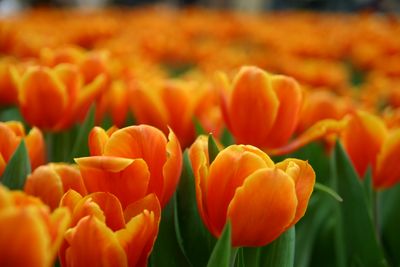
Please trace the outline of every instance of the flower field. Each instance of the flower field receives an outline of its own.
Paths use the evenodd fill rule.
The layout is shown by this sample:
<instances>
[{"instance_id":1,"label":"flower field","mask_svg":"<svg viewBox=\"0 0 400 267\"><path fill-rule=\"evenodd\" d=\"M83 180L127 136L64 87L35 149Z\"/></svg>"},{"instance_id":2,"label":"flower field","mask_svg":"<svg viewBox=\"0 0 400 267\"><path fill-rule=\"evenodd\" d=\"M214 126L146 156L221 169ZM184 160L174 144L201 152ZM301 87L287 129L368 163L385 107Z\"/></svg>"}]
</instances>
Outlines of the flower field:
<instances>
[{"instance_id":1,"label":"flower field","mask_svg":"<svg viewBox=\"0 0 400 267\"><path fill-rule=\"evenodd\" d=\"M158 6L130 9L79 10L69 9L34 9L0 18L0 266L104 266L229 267L400 266L400 21L397 15L368 13L352 14L299 12L291 11L253 14L197 8L176 9Z\"/></svg>"}]
</instances>

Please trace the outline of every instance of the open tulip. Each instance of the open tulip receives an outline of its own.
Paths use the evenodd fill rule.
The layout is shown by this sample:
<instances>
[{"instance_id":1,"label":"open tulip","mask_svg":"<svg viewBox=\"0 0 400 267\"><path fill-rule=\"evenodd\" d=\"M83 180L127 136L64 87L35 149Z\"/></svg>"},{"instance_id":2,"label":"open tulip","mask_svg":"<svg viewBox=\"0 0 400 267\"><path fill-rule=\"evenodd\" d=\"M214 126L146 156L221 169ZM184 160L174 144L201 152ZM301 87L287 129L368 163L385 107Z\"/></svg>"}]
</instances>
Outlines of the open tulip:
<instances>
[{"instance_id":1,"label":"open tulip","mask_svg":"<svg viewBox=\"0 0 400 267\"><path fill-rule=\"evenodd\" d=\"M96 127L93 129L89 137L89 145L92 156L75 159L80 168L81 173L88 193L100 191L104 191L111 192L119 198L123 207L150 193L155 193L159 199L162 206L165 206L174 192L180 177L182 165L182 154L179 142L174 134L171 130L168 137L169 141L161 131L151 126L145 125L140 125L123 128L107 134L102 128Z\"/></svg>"},{"instance_id":2,"label":"open tulip","mask_svg":"<svg viewBox=\"0 0 400 267\"><path fill-rule=\"evenodd\" d=\"M53 266L57 253L63 239L64 234L70 222L70 215L67 208L59 208L50 213L49 208L36 198L25 194L19 191L9 191L0 184L0 226L2 230L0 237L0 266L31 267L35 267L39 266L48 267Z\"/></svg>"},{"instance_id":3,"label":"open tulip","mask_svg":"<svg viewBox=\"0 0 400 267\"><path fill-rule=\"evenodd\" d=\"M396 129L389 131L383 121L379 117L363 111L359 111L351 116L347 125L342 132L341 137L344 147L354 165L355 168L361 178L364 177L369 166L372 170L373 184L375 188L382 188L389 187L400 181L400 161L398 156L400 151L400 129Z\"/></svg>"},{"instance_id":4,"label":"open tulip","mask_svg":"<svg viewBox=\"0 0 400 267\"><path fill-rule=\"evenodd\" d=\"M69 208L72 213L72 225L65 235L65 239L59 253L62 266L113 266L117 267L124 266L147 266L147 259L151 251L157 235L160 218L161 209L157 198L153 193L129 205L123 210L119 200L112 193L100 192L94 193L83 197L77 192L70 190L62 198L61 205Z\"/></svg>"},{"instance_id":5,"label":"open tulip","mask_svg":"<svg viewBox=\"0 0 400 267\"><path fill-rule=\"evenodd\" d=\"M225 76L222 76L221 93L221 106L225 121L230 130L238 143L250 144L265 148L270 148L283 145L289 140L293 133L297 124L302 101L302 92L297 82L292 78L280 75L272 75L256 67L242 67L239 72L235 77L232 85L229 84Z\"/></svg>"},{"instance_id":6,"label":"open tulip","mask_svg":"<svg viewBox=\"0 0 400 267\"><path fill-rule=\"evenodd\" d=\"M267 154L255 147L247 145L232 145L221 151L211 163L208 154L207 139L201 135L190 148L189 154L193 170L195 175L197 203L203 221L212 234L219 237L228 219L232 226L232 242L234 246L263 246L271 242L286 230L295 224L305 213L315 182L315 174L312 168L307 162L296 159L287 159L277 164L272 161Z\"/></svg>"},{"instance_id":7,"label":"open tulip","mask_svg":"<svg viewBox=\"0 0 400 267\"><path fill-rule=\"evenodd\" d=\"M25 185L24 190L27 193L38 197L52 209L58 208L61 197L70 189L72 189L83 195L86 195L86 190L80 172L76 165L74 165L63 163L49 163L49 164L38 167L32 174L28 175Z\"/></svg>"},{"instance_id":8,"label":"open tulip","mask_svg":"<svg viewBox=\"0 0 400 267\"><path fill-rule=\"evenodd\" d=\"M45 145L42 133L39 129L35 127L31 129L27 136L25 133L25 130L21 122L14 121L10 121L8 122L0 122L0 176L2 175L6 167L7 163L10 159L22 139L25 140L28 153L31 164L32 170L41 165L45 163Z\"/></svg>"},{"instance_id":9,"label":"open tulip","mask_svg":"<svg viewBox=\"0 0 400 267\"><path fill-rule=\"evenodd\" d=\"M23 116L29 124L48 130L57 131L68 128L86 113L90 105L101 92L105 81L104 75L100 75L92 82L88 84L84 84L82 75L75 65L67 64L62 64L52 68L37 66L29 67L21 77L14 72L14 80L18 86L19 95L18 96L20 108Z\"/></svg>"}]
</instances>

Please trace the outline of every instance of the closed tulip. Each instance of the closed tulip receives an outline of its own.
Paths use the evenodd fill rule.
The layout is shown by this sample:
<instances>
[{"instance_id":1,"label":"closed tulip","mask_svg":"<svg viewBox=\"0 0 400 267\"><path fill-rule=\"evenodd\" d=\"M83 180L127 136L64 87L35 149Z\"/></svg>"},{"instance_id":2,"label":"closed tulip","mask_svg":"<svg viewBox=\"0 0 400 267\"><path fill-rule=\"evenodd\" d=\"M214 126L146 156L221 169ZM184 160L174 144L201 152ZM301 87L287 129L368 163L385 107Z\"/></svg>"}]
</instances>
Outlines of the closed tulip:
<instances>
[{"instance_id":1,"label":"closed tulip","mask_svg":"<svg viewBox=\"0 0 400 267\"><path fill-rule=\"evenodd\" d=\"M173 194L179 180L182 166L182 154L179 142L172 131L169 132L168 140L161 131L151 126L145 125L140 125L123 128L107 134L103 129L96 127L93 129L89 137L89 143L91 154L94 156L75 159L80 168L83 179L88 192L106 191L114 194L119 198L123 207L150 193L155 193L159 199L162 206L166 206L165 205Z\"/></svg>"},{"instance_id":2,"label":"closed tulip","mask_svg":"<svg viewBox=\"0 0 400 267\"><path fill-rule=\"evenodd\" d=\"M269 156L257 148L249 145L232 145L221 151L212 162L209 161L207 143L207 138L203 136L198 138L188 151L195 176L197 203L203 221L212 234L219 237L228 219L232 226L232 242L234 246L263 246L271 242L286 230L295 224L305 213L315 180L315 174L311 166L305 161L294 159L287 159L277 164L272 161Z\"/></svg>"},{"instance_id":3,"label":"closed tulip","mask_svg":"<svg viewBox=\"0 0 400 267\"><path fill-rule=\"evenodd\" d=\"M105 80L104 76L100 75L92 82L88 84L84 84L82 75L76 66L69 64L62 64L52 68L37 66L30 67L22 76L16 75L14 79L18 86L19 94L18 96L20 109L24 117L28 123L43 129L54 131L58 131L66 129L78 120L89 108L91 103L98 97L102 90Z\"/></svg>"},{"instance_id":4,"label":"closed tulip","mask_svg":"<svg viewBox=\"0 0 400 267\"><path fill-rule=\"evenodd\" d=\"M157 236L161 209L157 198L153 193L131 204L123 209L117 197L110 193L104 192L99 192L83 197L75 191L71 190L64 195L61 201L61 205L69 208L72 213L72 224L70 229L66 232L64 241L59 253L62 266L113 266L117 267L124 266L147 266L147 260Z\"/></svg>"},{"instance_id":5,"label":"closed tulip","mask_svg":"<svg viewBox=\"0 0 400 267\"><path fill-rule=\"evenodd\" d=\"M72 189L83 195L86 195L86 190L80 172L76 165L61 163L49 163L49 164L38 167L32 174L28 175L25 185L24 190L27 193L38 197L52 209L58 208L61 197L70 189Z\"/></svg>"},{"instance_id":6,"label":"closed tulip","mask_svg":"<svg viewBox=\"0 0 400 267\"><path fill-rule=\"evenodd\" d=\"M48 207L35 197L29 196L19 191L9 191L0 184L0 228L2 229L0 237L0 266L27 267L35 267L39 266L48 267L53 266L57 253L63 239L63 236L70 222L70 215L68 209L64 208L58 208L51 213Z\"/></svg>"},{"instance_id":7,"label":"closed tulip","mask_svg":"<svg viewBox=\"0 0 400 267\"><path fill-rule=\"evenodd\" d=\"M45 163L45 144L42 133L38 128L34 127L30 131L26 136L25 130L21 122L14 121L10 121L8 122L0 122L0 176L2 175L5 169L8 162L12 156L14 152L20 143L21 140L25 140L28 153L31 164L32 170L41 165Z\"/></svg>"},{"instance_id":8,"label":"closed tulip","mask_svg":"<svg viewBox=\"0 0 400 267\"><path fill-rule=\"evenodd\" d=\"M372 171L373 184L375 188L384 188L389 187L400 181L400 161L398 156L400 151L400 129L388 130L382 119L369 113L363 111L359 111L352 115L342 133L341 138L343 145L360 177L363 179L369 166Z\"/></svg>"},{"instance_id":9,"label":"closed tulip","mask_svg":"<svg viewBox=\"0 0 400 267\"><path fill-rule=\"evenodd\" d=\"M297 82L293 79L289 77L280 75L272 75L256 67L242 67L234 79L233 84L229 84L225 76L222 76L221 93L221 106L225 121L229 129L235 138L237 143L251 144L259 147L268 148L274 148L285 144L291 137L295 129L297 124L302 101L302 92Z\"/></svg>"}]
</instances>

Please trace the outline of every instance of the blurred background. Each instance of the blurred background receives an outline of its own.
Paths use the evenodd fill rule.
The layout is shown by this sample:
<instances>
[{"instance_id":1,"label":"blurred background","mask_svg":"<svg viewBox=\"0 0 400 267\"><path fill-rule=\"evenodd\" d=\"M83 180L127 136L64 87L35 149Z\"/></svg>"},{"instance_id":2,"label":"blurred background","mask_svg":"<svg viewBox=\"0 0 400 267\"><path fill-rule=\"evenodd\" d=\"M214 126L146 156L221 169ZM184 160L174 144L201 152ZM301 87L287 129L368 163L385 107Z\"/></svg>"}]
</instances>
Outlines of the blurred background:
<instances>
[{"instance_id":1,"label":"blurred background","mask_svg":"<svg viewBox=\"0 0 400 267\"><path fill-rule=\"evenodd\" d=\"M11 13L22 9L34 6L78 7L85 8L97 8L107 6L135 6L147 4L163 4L171 6L178 6L197 5L210 8L224 8L254 12L259 12L265 10L300 9L324 11L347 12L364 11L364 10L384 12L396 12L400 11L400 0L166 0L162 1L148 0L0 0L0 10L1 14Z\"/></svg>"}]
</instances>

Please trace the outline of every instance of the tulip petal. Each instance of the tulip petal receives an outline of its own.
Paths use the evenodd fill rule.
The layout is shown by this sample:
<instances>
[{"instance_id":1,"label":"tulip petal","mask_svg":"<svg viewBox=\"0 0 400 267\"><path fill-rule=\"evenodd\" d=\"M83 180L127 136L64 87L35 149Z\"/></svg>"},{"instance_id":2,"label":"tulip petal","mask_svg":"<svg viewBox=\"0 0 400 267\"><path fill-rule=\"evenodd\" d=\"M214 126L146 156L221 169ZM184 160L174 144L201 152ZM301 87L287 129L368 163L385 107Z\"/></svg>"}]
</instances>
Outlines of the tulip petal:
<instances>
[{"instance_id":1,"label":"tulip petal","mask_svg":"<svg viewBox=\"0 0 400 267\"><path fill-rule=\"evenodd\" d=\"M90 155L93 156L101 156L103 153L105 144L106 144L109 138L109 136L103 128L99 127L94 127L90 132L88 139L89 139L89 145Z\"/></svg>"},{"instance_id":2,"label":"tulip petal","mask_svg":"<svg viewBox=\"0 0 400 267\"><path fill-rule=\"evenodd\" d=\"M106 224L111 230L116 231L123 228L125 224L124 216L120 202L117 197L110 193L106 192L97 192L89 195L83 198L82 202L89 200L96 203L104 214Z\"/></svg>"},{"instance_id":3,"label":"tulip petal","mask_svg":"<svg viewBox=\"0 0 400 267\"><path fill-rule=\"evenodd\" d=\"M38 168L32 173L28 176L25 184L24 191L29 194L38 197L52 209L52 210L59 206L59 202L63 195L63 186L61 178L54 168L47 166L42 166Z\"/></svg>"},{"instance_id":4,"label":"tulip petal","mask_svg":"<svg viewBox=\"0 0 400 267\"><path fill-rule=\"evenodd\" d=\"M136 119L137 119L139 124L147 124L155 126L164 132L167 132L168 113L165 106L160 97L158 89L148 85L142 85L138 86L132 87L130 91L131 96L129 97L131 109L132 109ZM142 86L146 86L146 88L142 88Z\"/></svg>"},{"instance_id":5,"label":"tulip petal","mask_svg":"<svg viewBox=\"0 0 400 267\"><path fill-rule=\"evenodd\" d=\"M265 141L268 145L268 147L276 147L284 145L289 140L293 133L297 125L302 101L302 93L300 88L297 82L293 79L289 77L279 75L271 78L271 84L279 100L279 106L278 113L271 131Z\"/></svg>"},{"instance_id":6,"label":"tulip petal","mask_svg":"<svg viewBox=\"0 0 400 267\"><path fill-rule=\"evenodd\" d=\"M268 149L263 149L270 155L282 155L290 153L314 141L322 139L333 134L338 134L346 127L348 120L348 116L339 121L331 119L325 119L317 122L306 131L287 144L283 146L278 148Z\"/></svg>"},{"instance_id":7,"label":"tulip petal","mask_svg":"<svg viewBox=\"0 0 400 267\"><path fill-rule=\"evenodd\" d=\"M33 67L27 71L23 77L19 92L19 97L20 107L25 119L31 124L43 128L52 128L60 121L66 109L68 101L68 95L65 87L52 71L50 69L43 67ZM42 104L46 102L46 106Z\"/></svg>"},{"instance_id":8,"label":"tulip petal","mask_svg":"<svg viewBox=\"0 0 400 267\"><path fill-rule=\"evenodd\" d=\"M189 149L189 156L192 168L195 178L196 200L200 215L208 229L211 231L211 226L209 222L207 207L204 195L205 195L207 188L207 182L209 171L209 165L208 142L208 136L200 135L196 140Z\"/></svg>"},{"instance_id":9,"label":"tulip petal","mask_svg":"<svg viewBox=\"0 0 400 267\"><path fill-rule=\"evenodd\" d=\"M178 184L182 169L182 153L181 149L180 144L176 136L172 130L170 130L168 138L169 140L166 146L167 159L163 167L163 171L164 183L162 196L159 202L164 206L172 196L175 191L177 184Z\"/></svg>"},{"instance_id":10,"label":"tulip petal","mask_svg":"<svg viewBox=\"0 0 400 267\"><path fill-rule=\"evenodd\" d=\"M48 250L50 247L51 242L47 232L46 226L38 209L32 208L14 209L5 209L0 212L0 228L4 230L0 236L0 247L2 248L0 251L0 266L32 267L39 266L50 266L52 257ZM23 254L21 254L21 249L23 249Z\"/></svg>"},{"instance_id":11,"label":"tulip petal","mask_svg":"<svg viewBox=\"0 0 400 267\"><path fill-rule=\"evenodd\" d=\"M291 225L294 225L304 215L308 205L308 202L311 196L314 187L315 181L315 173L313 169L310 164L306 161L301 160L297 159L288 158L283 161L276 164L276 167L287 173L293 180L295 184L296 194L298 202L296 213L295 217Z\"/></svg>"},{"instance_id":12,"label":"tulip petal","mask_svg":"<svg viewBox=\"0 0 400 267\"><path fill-rule=\"evenodd\" d=\"M286 173L276 168L266 168L257 171L250 175L245 181L243 185L237 189L233 198L229 206L227 215L232 224L232 244L235 246L263 246L271 242L284 232L293 220L296 212L297 201L294 182Z\"/></svg>"},{"instance_id":13,"label":"tulip petal","mask_svg":"<svg viewBox=\"0 0 400 267\"><path fill-rule=\"evenodd\" d=\"M69 212L73 212L73 211L79 202L82 198L82 196L77 192L72 189L70 189L64 194L60 201L60 207L66 207L71 211Z\"/></svg>"},{"instance_id":14,"label":"tulip petal","mask_svg":"<svg viewBox=\"0 0 400 267\"><path fill-rule=\"evenodd\" d=\"M44 138L42 133L38 128L34 127L33 127L28 134L25 139L26 145L28 152L32 169L33 170L39 166L45 164L46 160L46 156L45 154L46 148Z\"/></svg>"},{"instance_id":15,"label":"tulip petal","mask_svg":"<svg viewBox=\"0 0 400 267\"><path fill-rule=\"evenodd\" d=\"M135 202L128 205L124 211L124 215L125 221L128 221L145 210L153 211L155 214L156 218L160 217L161 213L161 208L160 203L156 195L154 194L150 194Z\"/></svg>"},{"instance_id":16,"label":"tulip petal","mask_svg":"<svg viewBox=\"0 0 400 267\"><path fill-rule=\"evenodd\" d=\"M141 159L133 159L99 156L93 157L75 159L79 166L86 188L88 192L94 192L105 191L114 194L120 201L123 207L125 207L131 203L145 196L148 190L150 175L146 162Z\"/></svg>"},{"instance_id":17,"label":"tulip petal","mask_svg":"<svg viewBox=\"0 0 400 267\"><path fill-rule=\"evenodd\" d=\"M147 260L155 241L158 231L159 215L157 219L154 212L145 210L143 212L136 216L131 219L127 224L125 229L120 230L115 233L116 237L121 245L124 249L128 258L129 266L136 267L143 267L147 266Z\"/></svg>"},{"instance_id":18,"label":"tulip petal","mask_svg":"<svg viewBox=\"0 0 400 267\"><path fill-rule=\"evenodd\" d=\"M237 143L250 143L254 145L264 145L271 128L274 124L278 113L279 103L277 96L272 87L266 73L259 69L254 67L243 67L235 79L228 109L233 134L237 140Z\"/></svg>"},{"instance_id":19,"label":"tulip petal","mask_svg":"<svg viewBox=\"0 0 400 267\"><path fill-rule=\"evenodd\" d=\"M389 134L382 147L378 155L376 165L376 170L374 174L373 180L375 188L384 188L393 186L396 183L400 181L400 163L399 159L400 143L400 130L396 130Z\"/></svg>"},{"instance_id":20,"label":"tulip petal","mask_svg":"<svg viewBox=\"0 0 400 267\"><path fill-rule=\"evenodd\" d=\"M219 236L226 222L226 213L229 205L235 193L236 188L241 186L246 178L255 171L261 168L265 168L269 167L265 160L257 154L253 153L254 147L241 145L233 145L220 152L210 166L209 175L207 179L207 191L203 193L206 198L207 209L210 221L212 224L212 232L215 236Z\"/></svg>"},{"instance_id":21,"label":"tulip petal","mask_svg":"<svg viewBox=\"0 0 400 267\"><path fill-rule=\"evenodd\" d=\"M8 162L18 145L20 140L15 134L7 125L6 123L0 122L0 141L1 139L0 146L0 154L2 155L4 162Z\"/></svg>"},{"instance_id":22,"label":"tulip petal","mask_svg":"<svg viewBox=\"0 0 400 267\"><path fill-rule=\"evenodd\" d=\"M72 189L76 191L80 194L82 195L86 195L87 193L86 189L84 185L82 177L79 170L76 165L72 165L62 164L52 163L54 164L50 164L55 170L57 172L61 179L64 193L70 189Z\"/></svg>"},{"instance_id":23,"label":"tulip petal","mask_svg":"<svg viewBox=\"0 0 400 267\"><path fill-rule=\"evenodd\" d=\"M166 138L162 132L156 128L146 125L140 125L138 126L132 126L121 129L113 133L106 145L104 151L104 156L114 156L133 159L142 159L147 163L151 176L148 192L154 192L157 196L162 197L164 184L163 167L167 159L166 147L167 143Z\"/></svg>"},{"instance_id":24,"label":"tulip petal","mask_svg":"<svg viewBox=\"0 0 400 267\"><path fill-rule=\"evenodd\" d=\"M369 166L375 166L376 158L387 135L387 130L382 120L375 116L366 112L359 111L351 117L347 126L342 133L341 139L344 147L360 177L363 178L368 167Z\"/></svg>"},{"instance_id":25,"label":"tulip petal","mask_svg":"<svg viewBox=\"0 0 400 267\"><path fill-rule=\"evenodd\" d=\"M84 267L89 266L113 266L117 267L122 266L128 266L127 258L123 249L112 231L102 222L92 216L88 216L81 219L75 227L67 231L65 237L69 247L67 248L65 253L66 257L66 266L80 266Z\"/></svg>"}]
</instances>

